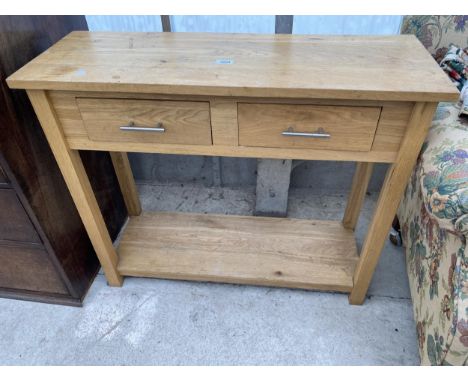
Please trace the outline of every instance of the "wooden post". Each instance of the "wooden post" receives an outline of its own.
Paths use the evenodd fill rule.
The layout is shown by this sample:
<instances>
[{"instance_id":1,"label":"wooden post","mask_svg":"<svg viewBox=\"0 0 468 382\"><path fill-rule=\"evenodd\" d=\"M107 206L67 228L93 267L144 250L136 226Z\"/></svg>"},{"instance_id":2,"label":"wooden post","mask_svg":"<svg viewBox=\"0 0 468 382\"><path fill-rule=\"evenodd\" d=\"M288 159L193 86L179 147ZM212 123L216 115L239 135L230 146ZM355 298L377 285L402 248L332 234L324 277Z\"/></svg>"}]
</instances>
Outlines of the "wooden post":
<instances>
[{"instance_id":1,"label":"wooden post","mask_svg":"<svg viewBox=\"0 0 468 382\"><path fill-rule=\"evenodd\" d=\"M278 34L292 34L293 22L294 16L290 15L284 15L278 16L278 14L275 18L275 33Z\"/></svg>"},{"instance_id":2,"label":"wooden post","mask_svg":"<svg viewBox=\"0 0 468 382\"><path fill-rule=\"evenodd\" d=\"M370 225L368 231L354 275L354 285L349 298L350 304L362 304L364 300L376 266L396 212L410 175L432 120L437 103L415 103L411 117L396 160L389 168L379 197L374 216Z\"/></svg>"},{"instance_id":3,"label":"wooden post","mask_svg":"<svg viewBox=\"0 0 468 382\"><path fill-rule=\"evenodd\" d=\"M86 229L106 276L109 286L121 286L124 280L117 270L118 258L110 237L100 210L83 165L78 151L69 148L54 110L44 90L28 90L27 93L40 122L50 146Z\"/></svg>"},{"instance_id":4,"label":"wooden post","mask_svg":"<svg viewBox=\"0 0 468 382\"><path fill-rule=\"evenodd\" d=\"M373 167L373 163L369 162L357 162L356 168L352 183L352 185L343 219L343 227L354 230L361 210L372 173Z\"/></svg>"},{"instance_id":5,"label":"wooden post","mask_svg":"<svg viewBox=\"0 0 468 382\"><path fill-rule=\"evenodd\" d=\"M163 32L171 32L171 28L170 17L169 15L161 15L161 19L162 27Z\"/></svg>"},{"instance_id":6,"label":"wooden post","mask_svg":"<svg viewBox=\"0 0 468 382\"><path fill-rule=\"evenodd\" d=\"M137 216L141 214L141 207L139 198L134 179L128 158L127 152L110 152L110 154L124 200L129 216Z\"/></svg>"}]
</instances>

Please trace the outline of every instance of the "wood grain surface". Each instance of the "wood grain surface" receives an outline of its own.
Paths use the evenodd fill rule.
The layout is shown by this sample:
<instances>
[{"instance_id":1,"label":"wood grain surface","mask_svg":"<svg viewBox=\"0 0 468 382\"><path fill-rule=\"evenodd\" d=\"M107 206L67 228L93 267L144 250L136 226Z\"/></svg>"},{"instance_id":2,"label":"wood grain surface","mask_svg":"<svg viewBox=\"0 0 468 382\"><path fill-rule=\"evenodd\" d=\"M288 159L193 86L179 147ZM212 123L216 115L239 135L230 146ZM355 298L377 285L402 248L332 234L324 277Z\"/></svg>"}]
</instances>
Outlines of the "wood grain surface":
<instances>
[{"instance_id":1,"label":"wood grain surface","mask_svg":"<svg viewBox=\"0 0 468 382\"><path fill-rule=\"evenodd\" d=\"M172 213L151 213L147 212L137 217L131 217L122 237L118 248L119 260L118 270L122 275L179 279L290 287L321 290L350 291L352 287L352 275L358 256L353 232L342 227L341 222L269 218L262 217Z\"/></svg>"},{"instance_id":2,"label":"wood grain surface","mask_svg":"<svg viewBox=\"0 0 468 382\"><path fill-rule=\"evenodd\" d=\"M10 77L7 83L13 88L102 91L231 96L276 97L424 101L457 101L458 91L416 37L411 35L377 36L343 36L191 33L126 33L104 32L73 32Z\"/></svg>"},{"instance_id":3,"label":"wood grain surface","mask_svg":"<svg viewBox=\"0 0 468 382\"><path fill-rule=\"evenodd\" d=\"M110 154L114 168L124 200L127 210L129 216L138 216L141 212L141 206L137 189L127 153L123 152L110 152Z\"/></svg>"},{"instance_id":4,"label":"wood grain surface","mask_svg":"<svg viewBox=\"0 0 468 382\"><path fill-rule=\"evenodd\" d=\"M200 155L213 155L247 157L260 157L284 159L364 161L385 162L394 162L413 107L413 102L385 102L341 100L313 100L314 105L345 107L354 106L359 107L382 108L371 152L359 152L347 150L324 150L309 148L272 148L248 146L238 146L238 129L237 106L238 102L245 103L249 98L209 97L202 97L152 94L88 92L49 91L48 95L53 105L70 147L74 149L149 152ZM210 103L210 109L213 145L186 145L162 144L143 142L117 142L91 141L88 136L76 99L85 97L147 99L180 101L182 100L205 101ZM311 104L311 100L297 99L270 99L260 98L255 99L255 103L276 103L280 105L300 105Z\"/></svg>"},{"instance_id":5,"label":"wood grain surface","mask_svg":"<svg viewBox=\"0 0 468 382\"><path fill-rule=\"evenodd\" d=\"M0 189L0 241L11 241L41 244L41 240L15 192L13 189Z\"/></svg>"},{"instance_id":6,"label":"wood grain surface","mask_svg":"<svg viewBox=\"0 0 468 382\"><path fill-rule=\"evenodd\" d=\"M6 288L19 291L40 291L43 293L52 293L64 295L68 294L67 288L55 268L53 263L48 255L46 250L42 248L38 248L22 246L14 246L0 245L0 262L2 265L0 268L0 288Z\"/></svg>"},{"instance_id":7,"label":"wood grain surface","mask_svg":"<svg viewBox=\"0 0 468 382\"><path fill-rule=\"evenodd\" d=\"M417 157L432 120L437 104L433 103L416 103L404 138L396 162L389 167L379 197L360 255L354 276L354 286L348 300L352 304L362 304L364 300L384 244L387 239L390 228Z\"/></svg>"},{"instance_id":8,"label":"wood grain surface","mask_svg":"<svg viewBox=\"0 0 468 382\"><path fill-rule=\"evenodd\" d=\"M123 281L116 268L118 259L98 204L78 151L69 148L66 142L52 106L45 92L38 90L28 90L28 96L37 115L59 167L95 250L105 274L109 284L113 286L121 286Z\"/></svg>"},{"instance_id":9,"label":"wood grain surface","mask_svg":"<svg viewBox=\"0 0 468 382\"><path fill-rule=\"evenodd\" d=\"M356 151L370 151L374 138L375 132L380 114L382 108L374 107L293 105L243 103L238 103L239 144L245 146L289 148L307 148ZM330 134L330 138L325 139L321 138L284 136L281 134L289 129L294 132L307 133L315 133L321 129L326 133Z\"/></svg>"},{"instance_id":10,"label":"wood grain surface","mask_svg":"<svg viewBox=\"0 0 468 382\"><path fill-rule=\"evenodd\" d=\"M211 145L211 134L209 102L167 101L119 99L77 98L77 102L89 139L99 141L124 142L169 143L176 144L198 144ZM152 128L160 124L165 130L164 132L142 131L121 131L120 126L128 126L132 124L144 128Z\"/></svg>"},{"instance_id":11,"label":"wood grain surface","mask_svg":"<svg viewBox=\"0 0 468 382\"><path fill-rule=\"evenodd\" d=\"M350 229L354 230L356 226L361 210L372 173L373 169L373 163L365 162L358 162L356 165L355 173L353 177L351 189L348 199L342 222L344 227Z\"/></svg>"}]
</instances>

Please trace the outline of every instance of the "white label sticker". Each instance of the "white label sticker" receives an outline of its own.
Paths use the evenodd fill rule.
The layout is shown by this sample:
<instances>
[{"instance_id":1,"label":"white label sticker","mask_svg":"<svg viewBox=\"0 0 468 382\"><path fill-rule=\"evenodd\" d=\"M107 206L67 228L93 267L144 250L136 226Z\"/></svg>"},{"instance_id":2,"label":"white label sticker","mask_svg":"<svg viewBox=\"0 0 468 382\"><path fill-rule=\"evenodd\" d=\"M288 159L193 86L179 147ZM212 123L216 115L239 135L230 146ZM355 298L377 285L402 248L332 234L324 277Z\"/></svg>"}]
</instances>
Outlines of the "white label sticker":
<instances>
[{"instance_id":1,"label":"white label sticker","mask_svg":"<svg viewBox=\"0 0 468 382\"><path fill-rule=\"evenodd\" d=\"M75 76L79 76L79 77L87 75L86 74L86 70L82 68L78 68L80 69L77 69L74 73Z\"/></svg>"},{"instance_id":2,"label":"white label sticker","mask_svg":"<svg viewBox=\"0 0 468 382\"><path fill-rule=\"evenodd\" d=\"M223 59L218 59L215 61L217 65L218 64L225 65L229 65L234 63L234 60L227 58L221 58Z\"/></svg>"}]
</instances>

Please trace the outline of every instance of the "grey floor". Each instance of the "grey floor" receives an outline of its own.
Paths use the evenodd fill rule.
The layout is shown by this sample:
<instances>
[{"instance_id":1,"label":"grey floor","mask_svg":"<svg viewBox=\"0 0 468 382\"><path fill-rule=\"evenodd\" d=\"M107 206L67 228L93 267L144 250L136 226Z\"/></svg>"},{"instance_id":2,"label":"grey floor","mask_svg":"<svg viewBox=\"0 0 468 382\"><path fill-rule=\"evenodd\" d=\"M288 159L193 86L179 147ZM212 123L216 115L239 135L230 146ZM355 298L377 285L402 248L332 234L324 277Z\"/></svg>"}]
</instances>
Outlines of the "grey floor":
<instances>
[{"instance_id":1,"label":"grey floor","mask_svg":"<svg viewBox=\"0 0 468 382\"><path fill-rule=\"evenodd\" d=\"M386 244L364 306L349 306L346 295L274 288L147 279L127 278L122 288L108 287L103 276L99 275L93 285L82 308L65 307L4 299L0 299L0 365L37 365L418 365L419 360L415 330L402 250ZM251 214L254 204L254 188L240 189L139 185L144 209L243 214ZM289 217L341 219L347 195L312 195L308 189L294 189L290 193ZM369 195L356 232L358 245L361 246L376 198Z\"/></svg>"}]
</instances>

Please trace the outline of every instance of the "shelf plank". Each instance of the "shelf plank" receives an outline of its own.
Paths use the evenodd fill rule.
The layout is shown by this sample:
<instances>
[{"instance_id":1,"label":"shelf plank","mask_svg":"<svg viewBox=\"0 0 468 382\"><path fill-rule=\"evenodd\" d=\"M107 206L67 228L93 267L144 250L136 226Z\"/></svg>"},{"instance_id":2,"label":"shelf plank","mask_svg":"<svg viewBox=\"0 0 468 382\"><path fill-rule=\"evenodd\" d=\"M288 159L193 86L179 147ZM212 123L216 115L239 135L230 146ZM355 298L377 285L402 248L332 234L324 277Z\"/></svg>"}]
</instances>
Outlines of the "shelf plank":
<instances>
[{"instance_id":1,"label":"shelf plank","mask_svg":"<svg viewBox=\"0 0 468 382\"><path fill-rule=\"evenodd\" d=\"M118 270L122 275L131 276L235 283L308 289L349 292L353 285L352 277L358 258L356 244L352 230L344 229L341 222L243 216L172 213L147 213L131 218L118 246L119 261Z\"/></svg>"}]
</instances>

